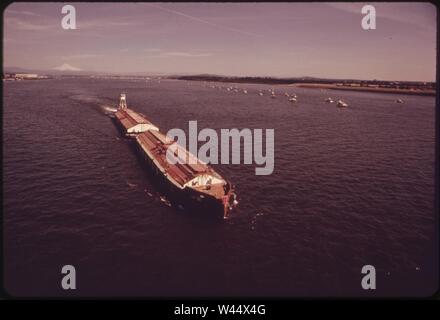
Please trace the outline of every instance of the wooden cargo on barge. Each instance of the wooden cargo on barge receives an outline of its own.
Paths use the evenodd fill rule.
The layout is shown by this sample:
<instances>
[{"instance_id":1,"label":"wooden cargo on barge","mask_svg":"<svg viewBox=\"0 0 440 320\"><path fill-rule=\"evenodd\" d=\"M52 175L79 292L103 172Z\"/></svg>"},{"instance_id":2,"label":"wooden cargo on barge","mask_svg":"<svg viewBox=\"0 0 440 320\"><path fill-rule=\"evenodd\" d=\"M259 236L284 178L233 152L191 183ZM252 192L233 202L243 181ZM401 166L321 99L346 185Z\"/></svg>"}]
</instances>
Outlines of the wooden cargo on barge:
<instances>
[{"instance_id":1,"label":"wooden cargo on barge","mask_svg":"<svg viewBox=\"0 0 440 320\"><path fill-rule=\"evenodd\" d=\"M233 186L210 166L198 159L185 149L181 147L171 138L160 132L158 127L151 123L146 117L127 108L125 95L121 94L119 107L114 118L115 122L125 136L132 137L136 148L142 160L146 163L149 170L158 181L165 189L172 202L188 211L219 217L226 217L232 208L237 204ZM166 157L167 151L172 144L173 150L181 161L174 164L169 162Z\"/></svg>"},{"instance_id":2,"label":"wooden cargo on barge","mask_svg":"<svg viewBox=\"0 0 440 320\"><path fill-rule=\"evenodd\" d=\"M144 116L128 108L126 102L126 98L125 94L121 94L119 106L114 118L117 125L124 135L129 136L135 136L140 133L145 132L149 130L153 130L157 131L160 129L154 125Z\"/></svg>"}]
</instances>

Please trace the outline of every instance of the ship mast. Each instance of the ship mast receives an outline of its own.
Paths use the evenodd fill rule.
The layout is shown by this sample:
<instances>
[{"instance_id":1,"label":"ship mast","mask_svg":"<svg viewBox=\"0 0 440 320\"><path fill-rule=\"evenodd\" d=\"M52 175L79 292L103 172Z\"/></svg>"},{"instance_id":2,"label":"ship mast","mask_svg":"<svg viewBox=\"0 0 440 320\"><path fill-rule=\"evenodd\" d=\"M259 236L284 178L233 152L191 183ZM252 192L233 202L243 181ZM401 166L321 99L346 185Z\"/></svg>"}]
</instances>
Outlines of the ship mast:
<instances>
[{"instance_id":1,"label":"ship mast","mask_svg":"<svg viewBox=\"0 0 440 320\"><path fill-rule=\"evenodd\" d=\"M119 108L120 110L127 109L126 98L126 94L121 93L120 95Z\"/></svg>"}]
</instances>

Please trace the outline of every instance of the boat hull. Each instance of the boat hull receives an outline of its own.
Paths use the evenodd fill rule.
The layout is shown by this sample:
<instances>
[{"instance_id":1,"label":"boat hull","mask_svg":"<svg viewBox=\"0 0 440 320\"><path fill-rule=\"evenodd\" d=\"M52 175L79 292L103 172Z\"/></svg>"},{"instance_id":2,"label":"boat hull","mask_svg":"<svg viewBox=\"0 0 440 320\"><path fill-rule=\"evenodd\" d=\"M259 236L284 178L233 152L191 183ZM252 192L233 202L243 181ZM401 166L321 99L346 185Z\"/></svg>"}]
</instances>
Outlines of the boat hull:
<instances>
[{"instance_id":1,"label":"boat hull","mask_svg":"<svg viewBox=\"0 0 440 320\"><path fill-rule=\"evenodd\" d=\"M122 136L126 137L137 155L143 167L145 167L148 174L154 180L158 190L165 195L173 207L188 213L210 218L226 218L234 205L235 195L231 184L227 181L225 196L219 199L210 194L201 192L195 189L188 187L182 188L176 185L168 179L166 175L160 170L149 156L136 141L136 133L131 134L126 132L125 128L119 123L116 118L112 118Z\"/></svg>"},{"instance_id":2,"label":"boat hull","mask_svg":"<svg viewBox=\"0 0 440 320\"><path fill-rule=\"evenodd\" d=\"M172 183L156 166L152 160L134 140L130 140L130 144L134 149L140 161L144 166L150 177L154 179L158 190L162 192L174 207L187 213L198 215L210 218L220 218L222 219L227 217L233 204L233 190L231 189L227 194L224 199L219 199L207 194L188 187L184 188L181 188Z\"/></svg>"}]
</instances>

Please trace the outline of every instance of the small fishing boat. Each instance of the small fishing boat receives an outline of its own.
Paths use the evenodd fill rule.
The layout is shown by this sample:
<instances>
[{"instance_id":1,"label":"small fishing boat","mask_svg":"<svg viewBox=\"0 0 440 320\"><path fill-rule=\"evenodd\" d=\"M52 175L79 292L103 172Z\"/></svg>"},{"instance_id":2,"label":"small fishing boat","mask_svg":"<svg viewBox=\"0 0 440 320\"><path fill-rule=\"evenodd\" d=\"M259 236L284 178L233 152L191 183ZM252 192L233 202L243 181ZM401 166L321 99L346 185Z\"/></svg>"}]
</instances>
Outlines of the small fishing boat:
<instances>
[{"instance_id":1,"label":"small fishing boat","mask_svg":"<svg viewBox=\"0 0 440 320\"><path fill-rule=\"evenodd\" d=\"M348 107L348 104L342 100L338 100L337 105L337 107L343 108Z\"/></svg>"},{"instance_id":2,"label":"small fishing boat","mask_svg":"<svg viewBox=\"0 0 440 320\"><path fill-rule=\"evenodd\" d=\"M334 101L333 102L332 98L328 97L330 98L325 99L325 102L329 103L333 103Z\"/></svg>"}]
</instances>

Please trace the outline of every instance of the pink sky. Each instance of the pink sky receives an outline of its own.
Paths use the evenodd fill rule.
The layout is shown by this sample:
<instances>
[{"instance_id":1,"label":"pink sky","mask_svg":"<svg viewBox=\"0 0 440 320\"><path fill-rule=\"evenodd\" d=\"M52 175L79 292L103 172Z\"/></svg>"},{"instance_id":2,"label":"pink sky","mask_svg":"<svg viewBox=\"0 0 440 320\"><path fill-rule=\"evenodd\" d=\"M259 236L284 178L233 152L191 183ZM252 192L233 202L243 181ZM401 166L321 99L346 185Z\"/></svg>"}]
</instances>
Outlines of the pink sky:
<instances>
[{"instance_id":1,"label":"pink sky","mask_svg":"<svg viewBox=\"0 0 440 320\"><path fill-rule=\"evenodd\" d=\"M62 30L61 25L63 3L13 3L4 11L4 66L49 70L62 66L87 71L126 73L132 72L209 74L291 77L308 76L338 78L435 81L436 61L436 8L430 3L373 3L377 12L377 29L366 31L361 28L361 3L126 3L73 3L77 12L77 30Z\"/></svg>"}]
</instances>

